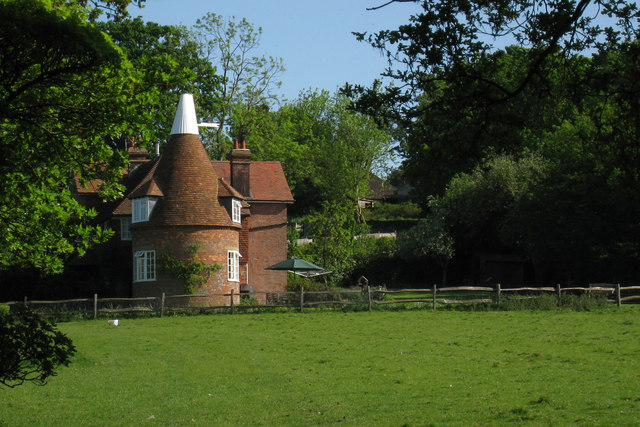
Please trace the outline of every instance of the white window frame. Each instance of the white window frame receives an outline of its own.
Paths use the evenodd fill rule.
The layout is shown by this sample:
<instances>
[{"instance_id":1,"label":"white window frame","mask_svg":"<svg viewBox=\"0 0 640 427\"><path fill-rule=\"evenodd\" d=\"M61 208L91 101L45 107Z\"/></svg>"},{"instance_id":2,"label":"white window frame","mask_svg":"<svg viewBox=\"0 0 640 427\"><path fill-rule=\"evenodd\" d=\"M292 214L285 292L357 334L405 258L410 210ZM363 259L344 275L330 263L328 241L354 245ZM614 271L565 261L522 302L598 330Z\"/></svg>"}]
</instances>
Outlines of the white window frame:
<instances>
[{"instance_id":1,"label":"white window frame","mask_svg":"<svg viewBox=\"0 0 640 427\"><path fill-rule=\"evenodd\" d=\"M233 223L241 224L241 213L242 205L240 200L233 198L232 201L232 219Z\"/></svg>"},{"instance_id":2,"label":"white window frame","mask_svg":"<svg viewBox=\"0 0 640 427\"><path fill-rule=\"evenodd\" d=\"M141 198L136 198L132 199L132 223L135 223L148 221L154 207L158 199L154 197L143 197Z\"/></svg>"},{"instance_id":3,"label":"white window frame","mask_svg":"<svg viewBox=\"0 0 640 427\"><path fill-rule=\"evenodd\" d=\"M228 264L227 269L228 277L228 281L239 282L240 278L240 273L239 263L241 255L240 255L239 251L233 250L229 250L227 258Z\"/></svg>"},{"instance_id":4,"label":"white window frame","mask_svg":"<svg viewBox=\"0 0 640 427\"><path fill-rule=\"evenodd\" d=\"M134 252L134 275L133 282L156 281L156 261L155 250L143 250Z\"/></svg>"},{"instance_id":5,"label":"white window frame","mask_svg":"<svg viewBox=\"0 0 640 427\"><path fill-rule=\"evenodd\" d=\"M132 236L130 227L132 222L132 220L129 216L125 218L120 218L120 228L121 240L125 241L129 241L132 240Z\"/></svg>"}]
</instances>

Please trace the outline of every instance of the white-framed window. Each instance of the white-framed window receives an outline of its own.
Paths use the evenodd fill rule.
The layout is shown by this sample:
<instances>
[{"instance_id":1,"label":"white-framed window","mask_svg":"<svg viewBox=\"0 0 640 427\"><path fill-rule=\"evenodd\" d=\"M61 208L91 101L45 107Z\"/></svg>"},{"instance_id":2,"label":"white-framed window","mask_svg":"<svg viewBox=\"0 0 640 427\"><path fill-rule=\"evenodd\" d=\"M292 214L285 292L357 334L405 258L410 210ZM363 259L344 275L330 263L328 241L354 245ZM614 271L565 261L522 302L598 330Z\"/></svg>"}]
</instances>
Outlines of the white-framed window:
<instances>
[{"instance_id":1,"label":"white-framed window","mask_svg":"<svg viewBox=\"0 0 640 427\"><path fill-rule=\"evenodd\" d=\"M240 224L241 222L241 213L242 205L240 200L234 198L233 200L232 198L232 222Z\"/></svg>"},{"instance_id":2,"label":"white-framed window","mask_svg":"<svg viewBox=\"0 0 640 427\"><path fill-rule=\"evenodd\" d=\"M136 251L134 254L134 281L156 281L156 273L155 250L147 250L145 251Z\"/></svg>"},{"instance_id":3,"label":"white-framed window","mask_svg":"<svg viewBox=\"0 0 640 427\"><path fill-rule=\"evenodd\" d=\"M130 228L132 219L128 217L126 218L121 218L120 221L120 228L121 240L132 240L131 230Z\"/></svg>"},{"instance_id":4,"label":"white-framed window","mask_svg":"<svg viewBox=\"0 0 640 427\"><path fill-rule=\"evenodd\" d=\"M136 198L132 200L132 223L148 221L152 211L158 199L154 197L143 197L141 198Z\"/></svg>"},{"instance_id":5,"label":"white-framed window","mask_svg":"<svg viewBox=\"0 0 640 427\"><path fill-rule=\"evenodd\" d=\"M228 251L228 281L239 281L239 259L241 256L238 251Z\"/></svg>"}]
</instances>

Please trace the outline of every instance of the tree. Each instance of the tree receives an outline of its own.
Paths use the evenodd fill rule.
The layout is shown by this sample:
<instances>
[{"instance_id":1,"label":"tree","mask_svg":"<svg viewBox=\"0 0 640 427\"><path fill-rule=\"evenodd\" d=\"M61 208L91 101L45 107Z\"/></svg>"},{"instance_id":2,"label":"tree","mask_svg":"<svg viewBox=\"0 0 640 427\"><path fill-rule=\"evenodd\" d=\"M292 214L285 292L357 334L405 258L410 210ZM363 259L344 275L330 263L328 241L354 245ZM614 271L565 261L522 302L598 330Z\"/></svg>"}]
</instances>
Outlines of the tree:
<instances>
[{"instance_id":1,"label":"tree","mask_svg":"<svg viewBox=\"0 0 640 427\"><path fill-rule=\"evenodd\" d=\"M0 354L0 383L12 388L29 381L43 386L49 377L56 375L55 369L60 365L68 366L70 359L76 351L70 339L62 333L56 329L54 325L28 309L19 306L11 313L0 310Z\"/></svg>"},{"instance_id":2,"label":"tree","mask_svg":"<svg viewBox=\"0 0 640 427\"><path fill-rule=\"evenodd\" d=\"M87 22L84 10L77 7L53 6L48 2L33 0L8 0L0 3L0 79L3 83L0 87L0 179L4 184L0 190L0 268L32 266L49 273L62 271L64 259L74 253L82 254L86 249L108 237L109 233L89 223L95 212L80 206L67 187L71 171L76 171L83 183L99 177L103 183L101 189L105 197L114 196L119 189L116 183L124 163L122 155L105 144L103 136L121 134L131 113L125 101L132 88L126 70L126 62L121 53L103 33Z\"/></svg>"},{"instance_id":3,"label":"tree","mask_svg":"<svg viewBox=\"0 0 640 427\"><path fill-rule=\"evenodd\" d=\"M391 0L374 9L379 9L392 3L411 2L420 4L423 10L410 18L409 22L395 30L382 30L375 34L355 33L359 40L365 40L385 53L389 61L389 67L382 75L402 83L386 93L404 107L396 111L409 117L421 109L416 103L421 94L434 95L441 82L457 84L468 82L486 82L493 90L487 93L478 92L488 102L502 102L517 96L536 78L541 78L542 66L550 56L561 53L564 58L571 58L575 53L608 45L616 45L627 40L637 38L640 14L636 2L621 0L573 0L553 1L544 0L528 1L522 0L452 1ZM515 43L528 49L529 60L514 84L504 85L487 74L482 59L496 50L494 46ZM366 93L363 87L357 90Z\"/></svg>"},{"instance_id":4,"label":"tree","mask_svg":"<svg viewBox=\"0 0 640 427\"><path fill-rule=\"evenodd\" d=\"M393 83L383 88L378 81L369 88L347 85L343 91L355 99L358 110L397 124L407 135L401 146L406 159L406 173L425 200L428 194L441 193L449 179L458 172L468 172L496 146L498 152L515 153L524 146L525 127L534 131L536 137L568 117L567 101L580 96L592 75L584 74L585 61L575 53L617 48L638 37L640 15L635 2L602 0L591 2L587 0L550 2L545 0L521 1L492 0L488 1L471 1L419 2L423 10L397 29L356 35L386 53L390 67L381 74ZM521 47L499 48L516 42Z\"/></svg>"},{"instance_id":5,"label":"tree","mask_svg":"<svg viewBox=\"0 0 640 427\"><path fill-rule=\"evenodd\" d=\"M208 59L201 56L200 45L186 27L180 26L162 25L151 22L144 22L140 17L133 19L101 22L96 25L106 32L123 51L132 66L131 73L136 82L132 96L127 100L135 114L126 135L115 135L127 141L130 136L140 136L143 144L165 141L168 137L173 120L176 103L181 93L192 93L198 104L198 112L201 117L210 117L221 108L220 99L220 78L216 74L215 68Z\"/></svg>"},{"instance_id":6,"label":"tree","mask_svg":"<svg viewBox=\"0 0 640 427\"><path fill-rule=\"evenodd\" d=\"M447 284L447 275L449 262L453 258L455 253L454 244L454 239L450 233L447 225L442 217L436 213L431 213L425 218L420 220L418 224L405 231L400 232L397 237L396 247L401 254L423 258L429 258L433 259L437 262L441 269L442 274L441 278L443 287Z\"/></svg>"},{"instance_id":7,"label":"tree","mask_svg":"<svg viewBox=\"0 0 640 427\"><path fill-rule=\"evenodd\" d=\"M230 142L224 135L227 125L231 125L233 136L238 139L243 140L249 136L247 115L252 114L257 109L269 108L277 98L273 90L281 85L277 78L284 70L282 60L273 57L257 56L254 53L259 44L262 32L261 28L256 28L244 18L236 22L234 17L228 20L214 13L209 13L195 23L194 30L195 37L199 40L203 56L218 66L222 86L220 110L211 117L219 124L214 140L209 147L211 157L219 158L229 152Z\"/></svg>"}]
</instances>

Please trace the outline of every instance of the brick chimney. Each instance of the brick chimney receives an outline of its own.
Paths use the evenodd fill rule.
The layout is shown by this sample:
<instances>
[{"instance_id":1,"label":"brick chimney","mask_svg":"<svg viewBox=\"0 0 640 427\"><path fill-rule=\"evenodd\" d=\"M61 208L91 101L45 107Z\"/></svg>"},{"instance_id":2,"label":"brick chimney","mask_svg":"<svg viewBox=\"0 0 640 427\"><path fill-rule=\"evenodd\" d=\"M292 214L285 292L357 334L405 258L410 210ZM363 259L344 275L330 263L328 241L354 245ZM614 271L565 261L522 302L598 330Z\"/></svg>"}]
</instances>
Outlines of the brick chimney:
<instances>
[{"instance_id":1,"label":"brick chimney","mask_svg":"<svg viewBox=\"0 0 640 427\"><path fill-rule=\"evenodd\" d=\"M148 155L148 151L145 149L137 146L136 143L135 138L131 137L129 141L129 146L127 152L129 159L129 172L136 168L138 166L149 161Z\"/></svg>"},{"instance_id":2,"label":"brick chimney","mask_svg":"<svg viewBox=\"0 0 640 427\"><path fill-rule=\"evenodd\" d=\"M251 198L250 175L251 151L245 147L247 142L243 141L240 147L238 140L234 140L234 148L231 154L231 185L241 194L245 197Z\"/></svg>"}]
</instances>

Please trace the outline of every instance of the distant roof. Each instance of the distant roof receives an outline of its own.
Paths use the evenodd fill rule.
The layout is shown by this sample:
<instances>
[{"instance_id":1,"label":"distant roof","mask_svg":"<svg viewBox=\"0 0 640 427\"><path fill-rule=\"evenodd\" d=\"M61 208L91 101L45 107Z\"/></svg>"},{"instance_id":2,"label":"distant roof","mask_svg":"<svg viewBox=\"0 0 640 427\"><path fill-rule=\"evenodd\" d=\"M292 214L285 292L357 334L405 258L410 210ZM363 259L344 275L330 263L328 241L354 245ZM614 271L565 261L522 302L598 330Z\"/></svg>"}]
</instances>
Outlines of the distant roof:
<instances>
[{"instance_id":1,"label":"distant roof","mask_svg":"<svg viewBox=\"0 0 640 427\"><path fill-rule=\"evenodd\" d=\"M395 196L397 192L397 188L380 178L373 174L370 174L369 179L369 185L370 193L367 199L372 200L383 200Z\"/></svg>"},{"instance_id":2,"label":"distant roof","mask_svg":"<svg viewBox=\"0 0 640 427\"><path fill-rule=\"evenodd\" d=\"M247 200L252 201L267 201L293 203L294 200L283 171L280 161L258 161L250 163L250 185L252 197ZM218 177L223 178L227 183L231 182L230 161L213 161L211 162Z\"/></svg>"}]
</instances>

